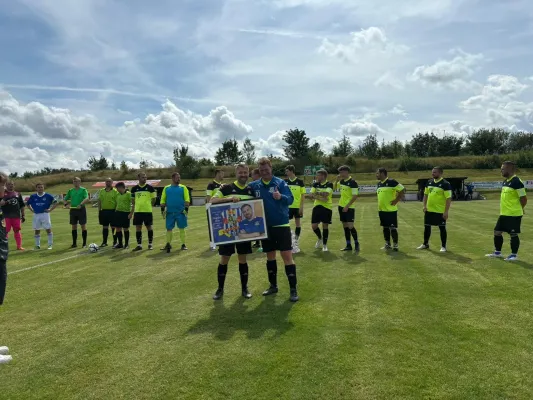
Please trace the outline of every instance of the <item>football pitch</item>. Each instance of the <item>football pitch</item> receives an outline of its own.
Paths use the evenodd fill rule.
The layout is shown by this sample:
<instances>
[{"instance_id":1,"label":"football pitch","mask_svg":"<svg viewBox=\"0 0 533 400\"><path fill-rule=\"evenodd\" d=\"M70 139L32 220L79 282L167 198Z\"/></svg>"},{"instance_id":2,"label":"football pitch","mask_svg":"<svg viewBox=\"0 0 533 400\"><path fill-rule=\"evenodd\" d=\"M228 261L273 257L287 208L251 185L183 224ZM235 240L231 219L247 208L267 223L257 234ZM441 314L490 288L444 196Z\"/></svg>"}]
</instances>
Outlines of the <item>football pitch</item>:
<instances>
[{"instance_id":1,"label":"football pitch","mask_svg":"<svg viewBox=\"0 0 533 400\"><path fill-rule=\"evenodd\" d=\"M158 209L154 209L155 251L146 250L147 234L143 235L145 250L139 253L106 248L93 255L84 249L70 250L71 239L67 210L58 209L52 213L55 237L54 250L32 251L31 219L24 224L24 242L27 252L10 252L8 284L5 304L0 309L0 345L9 345L14 361L0 367L0 399L355 399L436 398L454 399L533 398L532 366L533 362L533 223L526 213L522 226L520 261L509 263L483 257L493 250L492 233L499 211L499 201L453 202L450 214L448 253L441 254L438 229L433 229L431 251L414 249L423 241L423 218L421 202L400 203L399 217L400 252L382 252L383 241L375 198L358 203L356 222L362 249L360 256L341 253L345 237L335 209L328 254L313 248L316 238L310 228L310 203L306 207L300 254L296 255L300 301L292 305L282 263L278 257L280 293L270 298L260 295L268 286L264 255L255 254L249 258L251 300L241 298L237 259L231 259L223 301L214 302L211 297L217 287L216 271L218 255L209 251L204 207L190 208L187 251L180 251L176 233L171 254L159 251L165 241L164 223ZM102 243L95 209L89 209L89 242ZM505 237L504 254L509 254L509 239Z\"/></svg>"}]
</instances>

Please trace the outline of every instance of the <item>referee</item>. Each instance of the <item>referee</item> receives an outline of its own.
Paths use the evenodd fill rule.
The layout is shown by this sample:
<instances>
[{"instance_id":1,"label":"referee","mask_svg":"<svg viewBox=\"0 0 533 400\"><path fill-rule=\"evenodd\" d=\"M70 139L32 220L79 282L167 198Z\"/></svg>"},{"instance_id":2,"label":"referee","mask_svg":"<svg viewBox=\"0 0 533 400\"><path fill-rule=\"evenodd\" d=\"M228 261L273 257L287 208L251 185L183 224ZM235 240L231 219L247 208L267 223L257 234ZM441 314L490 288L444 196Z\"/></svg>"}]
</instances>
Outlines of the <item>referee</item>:
<instances>
[{"instance_id":1,"label":"referee","mask_svg":"<svg viewBox=\"0 0 533 400\"><path fill-rule=\"evenodd\" d=\"M263 240L263 250L267 255L267 268L270 287L263 292L264 297L278 292L277 279L277 269L276 252L279 251L284 262L285 266L285 271L289 282L290 290L290 302L298 302L296 266L293 259L292 250L292 237L289 222L289 206L293 203L294 199L291 191L284 180L274 176L272 172L272 163L268 158L264 157L259 160L258 165L261 177L261 180L252 182L250 186L254 192L255 197L263 199L268 233L268 239Z\"/></svg>"},{"instance_id":2,"label":"referee","mask_svg":"<svg viewBox=\"0 0 533 400\"><path fill-rule=\"evenodd\" d=\"M86 226L87 222L87 213L85 205L90 201L87 189L81 186L81 180L79 177L75 177L73 181L73 188L69 189L64 199L65 203L65 208L70 208L69 216L72 229L72 244L71 248L77 248L77 228L78 222L81 226L82 232L82 247L86 247L87 243L87 230Z\"/></svg>"}]
</instances>

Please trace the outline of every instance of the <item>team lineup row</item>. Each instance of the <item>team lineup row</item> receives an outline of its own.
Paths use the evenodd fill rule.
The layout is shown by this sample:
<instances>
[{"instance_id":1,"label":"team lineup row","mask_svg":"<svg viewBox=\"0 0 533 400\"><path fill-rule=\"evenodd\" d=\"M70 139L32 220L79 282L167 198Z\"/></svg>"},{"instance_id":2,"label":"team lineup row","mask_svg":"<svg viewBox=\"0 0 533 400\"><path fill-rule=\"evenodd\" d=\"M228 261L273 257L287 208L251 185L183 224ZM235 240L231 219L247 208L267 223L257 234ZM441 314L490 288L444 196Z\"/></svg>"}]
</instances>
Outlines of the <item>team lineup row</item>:
<instances>
[{"instance_id":1,"label":"team lineup row","mask_svg":"<svg viewBox=\"0 0 533 400\"><path fill-rule=\"evenodd\" d=\"M328 252L329 227L333 217L333 191L340 191L338 211L344 230L346 245L342 250L359 253L360 247L355 223L355 204L359 194L357 182L350 176L350 167L342 166L334 182L328 181L328 172L319 170L309 195L307 196L303 181L296 177L294 166L288 166L286 170L287 179L283 180L273 176L271 162L265 158L260 160L258 168L252 171L252 182L248 183L250 175L249 166L242 164L236 167L236 181L230 184L223 184L223 171L217 170L215 178L207 187L206 200L213 204L259 198L263 199L269 239L263 241L261 250L267 254L267 268L270 286L263 294L267 295L277 292L277 275L276 252L279 251L284 262L291 289L292 302L298 299L296 288L296 267L291 254L298 253L305 197L314 199L311 221L312 229L317 237L316 247ZM139 173L139 183L129 191L121 181L114 188L112 179L107 179L98 196L99 223L102 227L102 247L106 246L111 228L114 248L128 248L130 220L135 227L137 244L133 251L142 251L142 225L146 227L148 238L148 248L153 250L153 218L152 209L156 196L156 190L147 183L146 173ZM13 230L18 249L22 249L19 223L25 220L24 206L34 213L35 248L40 250L40 230L45 229L48 235L48 248L52 249L53 239L50 216L57 204L54 197L44 192L43 184L36 185L36 191L25 205L20 194L14 191L14 182L7 182L4 195L0 203L6 223L6 232ZM505 179L502 188L500 204L500 215L494 230L494 252L486 256L502 257L503 232L510 233L511 253L505 260L517 260L521 220L527 201L524 184L515 174L515 164L506 161L500 169ZM417 249L428 249L432 226L439 226L442 252L446 252L447 236L446 225L451 204L451 186L443 177L443 169L435 167L424 191L424 241ZM397 251L399 246L398 221L398 204L403 198L406 189L398 182L388 177L385 169L381 168L376 171L378 211L385 244L382 249ZM188 189L180 183L180 173L173 173L171 185L164 187L161 198L161 212L166 222L166 244L161 250L171 251L173 230L178 226L182 250L187 250L186 241L187 214L191 199ZM237 252L244 298L252 297L247 288L248 267L245 256L252 253L252 247L261 247L262 244L249 242L218 246L220 261L218 268L219 287L214 298L222 298L227 266L232 255ZM72 248L77 247L77 224L81 225L82 247L87 245L87 214L85 206L89 201L89 196L78 177L65 197L65 207L70 208L70 223L72 227ZM290 220L295 220L295 230L291 231Z\"/></svg>"}]
</instances>

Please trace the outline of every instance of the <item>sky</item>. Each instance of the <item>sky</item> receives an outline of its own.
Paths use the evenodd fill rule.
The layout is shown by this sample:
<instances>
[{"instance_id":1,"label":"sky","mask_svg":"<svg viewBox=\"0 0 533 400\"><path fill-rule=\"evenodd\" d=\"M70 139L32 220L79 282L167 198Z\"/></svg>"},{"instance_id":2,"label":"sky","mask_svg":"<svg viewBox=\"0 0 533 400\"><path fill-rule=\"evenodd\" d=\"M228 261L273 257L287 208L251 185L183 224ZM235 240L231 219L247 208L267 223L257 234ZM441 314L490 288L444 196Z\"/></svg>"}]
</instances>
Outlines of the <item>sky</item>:
<instances>
[{"instance_id":1,"label":"sky","mask_svg":"<svg viewBox=\"0 0 533 400\"><path fill-rule=\"evenodd\" d=\"M0 0L0 170L20 173L48 167L85 168L89 157L101 154L116 162L136 166L143 159L164 167L172 164L172 148L186 144L194 156L212 158L224 139L249 137L256 145L258 155L281 155L284 131L298 126L327 151L345 134L356 145L371 133L382 140L408 140L414 133L429 131L462 135L482 127L502 127L512 130L533 130L533 9L527 0L403 0L202 0L158 1L157 5L139 0Z\"/></svg>"}]
</instances>

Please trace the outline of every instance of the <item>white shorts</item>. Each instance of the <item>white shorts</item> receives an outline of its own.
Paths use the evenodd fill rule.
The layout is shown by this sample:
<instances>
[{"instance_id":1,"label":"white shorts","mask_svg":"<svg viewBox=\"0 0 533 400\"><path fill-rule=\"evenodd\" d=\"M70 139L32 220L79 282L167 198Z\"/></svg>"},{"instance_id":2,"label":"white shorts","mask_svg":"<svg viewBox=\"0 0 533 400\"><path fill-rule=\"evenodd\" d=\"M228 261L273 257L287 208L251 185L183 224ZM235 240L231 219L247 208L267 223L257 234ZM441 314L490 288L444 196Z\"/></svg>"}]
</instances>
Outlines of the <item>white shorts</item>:
<instances>
[{"instance_id":1,"label":"white shorts","mask_svg":"<svg viewBox=\"0 0 533 400\"><path fill-rule=\"evenodd\" d=\"M44 229L46 230L51 229L52 225L51 224L50 214L48 213L42 213L38 214L33 214L33 219L32 226L34 230L39 230Z\"/></svg>"}]
</instances>

